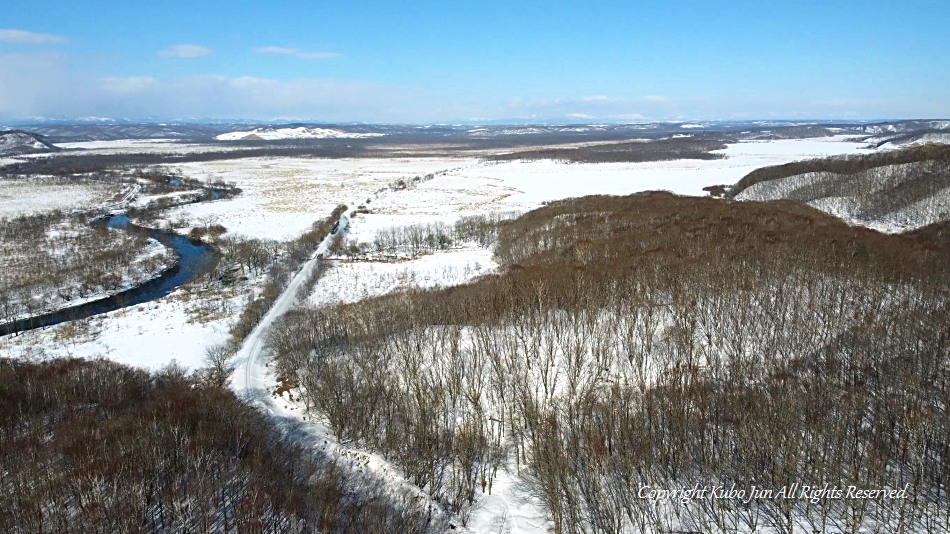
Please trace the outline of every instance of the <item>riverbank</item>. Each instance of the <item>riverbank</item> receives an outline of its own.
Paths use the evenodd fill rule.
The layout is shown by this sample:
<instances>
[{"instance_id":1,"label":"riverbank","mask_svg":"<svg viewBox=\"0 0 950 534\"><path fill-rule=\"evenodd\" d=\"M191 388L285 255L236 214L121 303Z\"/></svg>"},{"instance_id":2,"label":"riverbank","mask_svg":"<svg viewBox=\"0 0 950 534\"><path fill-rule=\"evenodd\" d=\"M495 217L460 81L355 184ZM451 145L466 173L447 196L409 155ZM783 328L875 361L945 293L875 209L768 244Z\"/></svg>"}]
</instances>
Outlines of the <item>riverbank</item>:
<instances>
[{"instance_id":1,"label":"riverbank","mask_svg":"<svg viewBox=\"0 0 950 534\"><path fill-rule=\"evenodd\" d=\"M145 228L132 224L127 215L116 215L108 218L105 223L108 228L125 230L131 233L147 233L150 239L174 251L177 259L157 275L125 289L120 289L110 295L102 296L88 296L83 302L44 313L19 318L0 324L0 335L8 335L110 312L129 306L150 301L167 295L183 284L208 271L212 266L217 257L212 248L208 245L175 233L161 230Z\"/></svg>"}]
</instances>

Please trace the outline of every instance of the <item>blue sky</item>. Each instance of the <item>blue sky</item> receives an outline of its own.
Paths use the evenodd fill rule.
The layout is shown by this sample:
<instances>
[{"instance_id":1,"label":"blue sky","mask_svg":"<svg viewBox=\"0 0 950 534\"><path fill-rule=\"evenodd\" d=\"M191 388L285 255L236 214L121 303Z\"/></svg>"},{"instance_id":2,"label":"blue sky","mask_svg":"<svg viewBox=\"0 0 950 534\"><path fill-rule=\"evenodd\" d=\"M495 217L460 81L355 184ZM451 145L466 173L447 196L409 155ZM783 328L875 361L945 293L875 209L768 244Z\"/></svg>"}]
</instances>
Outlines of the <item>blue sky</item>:
<instances>
[{"instance_id":1,"label":"blue sky","mask_svg":"<svg viewBox=\"0 0 950 534\"><path fill-rule=\"evenodd\" d=\"M33 116L290 119L325 121L414 122L502 119L570 121L607 121L771 118L801 119L947 118L950 113L950 5L943 1L732 2L728 1L524 2L511 1L323 2L114 2L110 1L6 2L0 12L0 120Z\"/></svg>"}]
</instances>

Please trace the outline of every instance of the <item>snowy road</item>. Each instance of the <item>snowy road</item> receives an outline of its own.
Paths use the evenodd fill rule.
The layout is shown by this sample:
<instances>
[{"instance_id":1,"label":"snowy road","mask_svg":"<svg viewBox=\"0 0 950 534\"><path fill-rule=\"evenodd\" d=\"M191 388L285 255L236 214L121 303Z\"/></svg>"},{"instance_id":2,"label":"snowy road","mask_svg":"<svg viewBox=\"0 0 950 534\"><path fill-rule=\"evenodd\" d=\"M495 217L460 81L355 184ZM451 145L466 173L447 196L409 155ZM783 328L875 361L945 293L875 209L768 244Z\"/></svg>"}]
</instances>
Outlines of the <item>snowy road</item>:
<instances>
[{"instance_id":1,"label":"snowy road","mask_svg":"<svg viewBox=\"0 0 950 534\"><path fill-rule=\"evenodd\" d=\"M114 214L121 213L128 209L133 201L138 197L141 191L142 187L140 184L132 184L127 190L123 192L122 197L114 203L106 205L104 209L109 212Z\"/></svg>"},{"instance_id":2,"label":"snowy road","mask_svg":"<svg viewBox=\"0 0 950 534\"><path fill-rule=\"evenodd\" d=\"M325 237L311 257L297 273L258 324L247 337L234 358L235 369L231 377L231 387L233 391L265 409L270 413L274 413L270 396L268 390L273 381L267 367L267 357L264 351L266 333L275 321L290 310L296 305L300 288L304 286L313 273L321 258L327 250L334 236L332 231ZM335 230L341 224L344 228L348 223L348 215L344 213L334 227Z\"/></svg>"},{"instance_id":3,"label":"snowy road","mask_svg":"<svg viewBox=\"0 0 950 534\"><path fill-rule=\"evenodd\" d=\"M324 426L314 421L305 419L298 407L280 397L274 397L271 393L277 386L276 378L268 367L269 356L266 351L266 333L274 322L297 305L301 289L313 273L335 236L335 232L330 231L308 261L304 264L259 323L247 337L232 361L235 368L231 375L230 387L236 394L272 417L275 423L302 446L315 451L315 456L333 458L375 486L385 485L387 492L393 500L405 503L426 503L431 513L449 522L456 523L428 494L407 480L400 470L378 455L339 443ZM335 228L345 229L349 227L349 216L344 212Z\"/></svg>"}]
</instances>

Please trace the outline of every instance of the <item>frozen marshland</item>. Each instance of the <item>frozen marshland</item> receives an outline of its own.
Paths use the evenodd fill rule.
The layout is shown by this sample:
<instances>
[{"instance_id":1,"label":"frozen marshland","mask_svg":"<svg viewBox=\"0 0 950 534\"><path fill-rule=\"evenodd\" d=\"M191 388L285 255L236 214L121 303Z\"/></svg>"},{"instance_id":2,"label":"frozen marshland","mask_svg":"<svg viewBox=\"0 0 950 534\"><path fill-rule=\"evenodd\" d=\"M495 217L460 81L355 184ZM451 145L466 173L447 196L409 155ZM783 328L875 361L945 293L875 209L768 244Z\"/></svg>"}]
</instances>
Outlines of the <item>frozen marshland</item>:
<instances>
[{"instance_id":1,"label":"frozen marshland","mask_svg":"<svg viewBox=\"0 0 950 534\"><path fill-rule=\"evenodd\" d=\"M626 141L533 144L525 141L501 148L458 149L456 145L385 144L386 134L298 128L218 134L217 140L263 143L284 139L329 139L341 143L369 140L382 146L373 154L348 153L316 158L297 148L265 153L247 145L139 139L62 143L63 153L17 155L5 163L37 166L31 176L7 175L0 182L0 217L75 217L71 226L58 222L45 232L45 247L63 247L54 239L83 233L82 218L96 211L128 214L135 224L201 240L217 249L220 259L210 271L160 298L80 319L0 337L0 351L9 357L40 362L64 357L103 358L140 368L162 370L173 364L186 372L218 367L234 392L257 408L318 458L330 458L351 475L383 489L404 506L421 506L437 521L473 532L538 533L560 529L562 521L533 459L542 454L512 419L526 406L513 407L513 391L540 413L577 401L578 388L664 387L666 377L682 368L646 361L635 365L619 356L636 343L644 355L644 331L675 353L687 319L672 310L650 312L648 331L621 301L612 301L582 319L545 301L558 281L533 281L530 322L486 325L435 318L407 329L404 339L383 325L437 291L464 296L481 280L531 267L532 250L556 246L546 240L568 222L576 243L557 251L580 271L596 263L589 253L600 232L623 232L631 228L593 212L560 214L543 225L536 244L497 241L505 223L544 206L557 210L568 199L598 195L622 196L660 190L687 197L707 197L710 186L732 186L757 169L834 156L845 162L901 150L906 146L880 146L857 134L781 139L752 136L720 142L697 157L664 157L648 161L614 161L611 147ZM344 386L320 381L319 374L355 380L352 391L365 391L367 379L394 383L394 388L432 387L432 398L461 387L430 416L441 431L488 440L480 460L453 456L434 479L385 434L351 430L343 405L332 406L327 388ZM897 164L868 175L872 188L854 187L844 193L819 188L830 175L801 173L753 184L733 194L739 200L794 199L803 188L815 194L801 201L852 223L892 232L920 229L941 218L946 185L886 211L854 191L881 193L906 183L907 169ZM44 160L75 157L138 158L150 162L71 181L44 169ZM730 348L712 328L697 338L703 358L689 364L709 368L720 354L764 351L762 333L739 334L741 349ZM887 296L856 294L840 297L855 307L875 303L883 314L922 297L911 287L894 286ZM719 327L741 332L743 320L765 319L772 303L741 293L748 317L729 316ZM658 507L652 525L709 525L668 505ZM809 512L796 511L773 523L791 529L816 525ZM170 248L152 239L136 258L172 255ZM504 372L486 369L492 354L509 354ZM53 286L45 290L62 306L74 297ZM841 335L859 319L848 316L827 335ZM636 529L642 519L612 518L621 530ZM337 347L323 347L319 339L356 336ZM677 135L634 141L644 145L690 138ZM113 295L136 281L131 280L91 295ZM368 360L376 351L388 354L397 363ZM411 362L406 346L430 356ZM483 139L492 129L474 129L466 133ZM809 298L822 298L820 288L809 286ZM114 246L131 246L113 231ZM717 518L733 517L729 510L716 510ZM735 521L738 532L753 528ZM374 316L376 306L391 315ZM705 127L683 124L688 132ZM663 308L653 303L636 310Z\"/></svg>"},{"instance_id":2,"label":"frozen marshland","mask_svg":"<svg viewBox=\"0 0 950 534\"><path fill-rule=\"evenodd\" d=\"M287 240L297 237L341 202L353 209L364 204L369 211L352 217L347 240L370 242L377 233L388 228L429 223L452 224L461 217L481 214L526 212L548 201L594 194L624 195L644 191L663 190L685 195L704 196L703 186L734 183L753 169L821 156L870 152L866 145L843 136L829 138L738 142L721 151L725 158L707 161L689 160L637 163L562 163L548 160L500 162L482 162L475 158L383 158L361 159L248 158L170 165L174 172L203 181L220 180L234 183L243 191L236 198L191 204L166 210L159 224L174 225L183 234L194 227L221 224L229 233L262 239ZM174 294L159 300L84 320L82 325L66 324L48 329L0 339L3 348L15 355L43 357L69 356L111 356L125 363L157 368L173 360L191 369L201 366L206 348L224 341L230 316L208 321L188 312L194 297ZM331 262L331 285L317 284L315 303L350 302L363 296L379 294L379 287L400 287L400 280L430 285L441 277L452 283L464 283L464 273L474 276L491 272L491 252L469 248L437 252L415 261ZM97 206L105 198L101 184L71 185L48 179L31 181L5 180L0 183L4 217L40 211ZM66 145L106 154L146 147L178 153L176 144L131 140ZM405 190L391 190L392 184L432 175ZM61 340L60 330L78 330L82 333ZM240 302L231 302L228 308L238 310ZM363 281L368 277L381 280L378 284Z\"/></svg>"}]
</instances>

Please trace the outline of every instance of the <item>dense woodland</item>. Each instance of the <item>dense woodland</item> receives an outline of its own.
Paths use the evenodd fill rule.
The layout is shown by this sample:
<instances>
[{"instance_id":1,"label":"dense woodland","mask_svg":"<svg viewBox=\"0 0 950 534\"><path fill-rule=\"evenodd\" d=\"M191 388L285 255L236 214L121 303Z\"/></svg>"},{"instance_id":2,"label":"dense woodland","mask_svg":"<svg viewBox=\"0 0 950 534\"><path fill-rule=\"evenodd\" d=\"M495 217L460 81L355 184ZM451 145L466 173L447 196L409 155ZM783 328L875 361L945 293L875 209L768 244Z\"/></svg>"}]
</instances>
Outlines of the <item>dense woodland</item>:
<instances>
[{"instance_id":1,"label":"dense woodland","mask_svg":"<svg viewBox=\"0 0 950 534\"><path fill-rule=\"evenodd\" d=\"M435 533L449 526L408 504L395 503L352 473L345 473L331 461L299 448L265 415L238 400L231 392L204 374L188 375L173 365L154 374L108 361L60 360L38 363L0 359L0 502L0 531L13 534L68 533L97 534L175 532L204 533Z\"/></svg>"},{"instance_id":2,"label":"dense woodland","mask_svg":"<svg viewBox=\"0 0 950 534\"><path fill-rule=\"evenodd\" d=\"M549 510L556 532L797 531L893 532L950 530L946 482L950 477L948 397L950 250L925 236L890 236L855 227L796 202L731 202L651 193L622 197L590 197L553 203L499 226L495 254L506 266L501 274L451 289L405 292L353 304L290 313L269 340L281 371L303 385L304 402L344 441L379 451L450 509L465 517L478 490L490 492L496 472L505 468L524 476ZM908 498L895 500L759 499L744 505L728 500L658 503L637 497L639 487L674 488L698 483L777 488L794 482L897 489L908 485Z\"/></svg>"}]
</instances>

